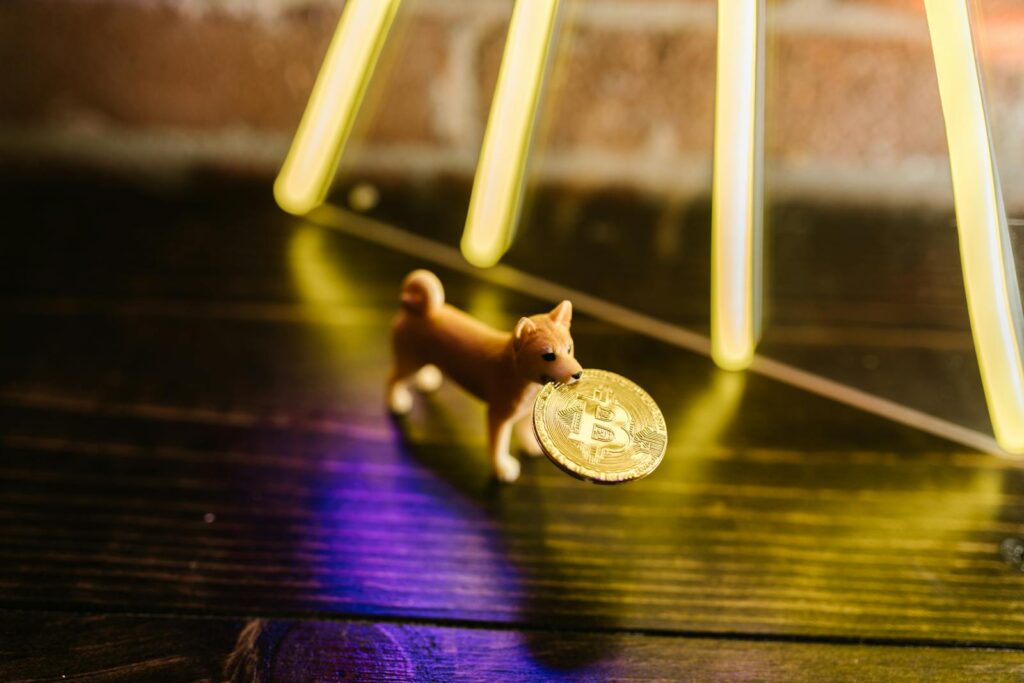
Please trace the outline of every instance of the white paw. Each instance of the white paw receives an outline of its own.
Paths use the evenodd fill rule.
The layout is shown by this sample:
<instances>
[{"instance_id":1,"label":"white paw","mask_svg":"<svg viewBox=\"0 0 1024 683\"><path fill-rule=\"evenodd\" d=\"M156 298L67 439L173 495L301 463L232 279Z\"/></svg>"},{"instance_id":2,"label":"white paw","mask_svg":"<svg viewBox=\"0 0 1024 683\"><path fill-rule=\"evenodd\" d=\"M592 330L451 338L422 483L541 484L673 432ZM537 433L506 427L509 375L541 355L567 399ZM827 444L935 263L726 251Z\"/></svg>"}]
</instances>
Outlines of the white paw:
<instances>
[{"instance_id":1,"label":"white paw","mask_svg":"<svg viewBox=\"0 0 1024 683\"><path fill-rule=\"evenodd\" d=\"M396 415L404 415L409 413L413 405L413 396L407 387L401 384L398 384L391 388L388 398L388 406L391 412Z\"/></svg>"},{"instance_id":2,"label":"white paw","mask_svg":"<svg viewBox=\"0 0 1024 683\"><path fill-rule=\"evenodd\" d=\"M415 384L418 390L425 393L433 392L439 389L443 380L443 376L440 370L434 365L429 364L422 367L415 375Z\"/></svg>"},{"instance_id":3,"label":"white paw","mask_svg":"<svg viewBox=\"0 0 1024 683\"><path fill-rule=\"evenodd\" d=\"M519 477L521 469L519 461L509 454L506 454L495 462L494 467L495 475L498 480L505 483L511 483L516 481Z\"/></svg>"}]
</instances>

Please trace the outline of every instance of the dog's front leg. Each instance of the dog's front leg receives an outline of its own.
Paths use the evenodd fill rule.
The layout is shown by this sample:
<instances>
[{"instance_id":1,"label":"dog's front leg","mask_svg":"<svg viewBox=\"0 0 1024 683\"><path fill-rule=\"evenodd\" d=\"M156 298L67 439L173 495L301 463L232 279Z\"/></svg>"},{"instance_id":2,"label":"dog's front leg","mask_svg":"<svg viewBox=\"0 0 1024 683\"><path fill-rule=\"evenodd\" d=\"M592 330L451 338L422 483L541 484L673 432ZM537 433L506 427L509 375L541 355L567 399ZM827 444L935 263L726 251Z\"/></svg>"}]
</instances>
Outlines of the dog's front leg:
<instances>
[{"instance_id":1,"label":"dog's front leg","mask_svg":"<svg viewBox=\"0 0 1024 683\"><path fill-rule=\"evenodd\" d=\"M535 457L542 455L543 451L534 429L532 413L516 422L515 428L517 437L523 450L530 456Z\"/></svg>"},{"instance_id":2,"label":"dog's front leg","mask_svg":"<svg viewBox=\"0 0 1024 683\"><path fill-rule=\"evenodd\" d=\"M489 442L490 455L494 473L497 479L503 482L510 483L518 479L520 472L520 462L510 454L509 449L512 428L513 424L511 415L506 411L491 407L488 412Z\"/></svg>"}]
</instances>

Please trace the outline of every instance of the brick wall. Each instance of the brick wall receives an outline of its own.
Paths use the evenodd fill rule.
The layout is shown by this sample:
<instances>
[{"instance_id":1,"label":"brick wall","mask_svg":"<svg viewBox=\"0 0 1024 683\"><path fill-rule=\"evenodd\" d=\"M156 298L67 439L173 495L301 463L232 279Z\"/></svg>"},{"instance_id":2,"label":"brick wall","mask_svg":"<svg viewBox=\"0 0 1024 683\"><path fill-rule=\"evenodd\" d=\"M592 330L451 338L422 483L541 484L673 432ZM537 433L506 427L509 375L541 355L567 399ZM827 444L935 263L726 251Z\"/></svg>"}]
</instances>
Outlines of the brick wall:
<instances>
[{"instance_id":1,"label":"brick wall","mask_svg":"<svg viewBox=\"0 0 1024 683\"><path fill-rule=\"evenodd\" d=\"M211 163L271 175L281 161L342 7L339 0L3 0L0 11L0 154L8 158L53 156L160 172ZM804 197L947 205L951 200L941 113L921 0L769 0L767 155L771 193ZM702 194L709 185L715 54L715 2L711 0L580 0L568 6L547 98L534 171L543 178L591 184L629 185L660 192ZM417 174L472 173L512 5L508 0L406 0L349 162L367 170ZM1024 211L1024 42L1024 0L983 0L977 15L996 145L1010 211Z\"/></svg>"}]
</instances>

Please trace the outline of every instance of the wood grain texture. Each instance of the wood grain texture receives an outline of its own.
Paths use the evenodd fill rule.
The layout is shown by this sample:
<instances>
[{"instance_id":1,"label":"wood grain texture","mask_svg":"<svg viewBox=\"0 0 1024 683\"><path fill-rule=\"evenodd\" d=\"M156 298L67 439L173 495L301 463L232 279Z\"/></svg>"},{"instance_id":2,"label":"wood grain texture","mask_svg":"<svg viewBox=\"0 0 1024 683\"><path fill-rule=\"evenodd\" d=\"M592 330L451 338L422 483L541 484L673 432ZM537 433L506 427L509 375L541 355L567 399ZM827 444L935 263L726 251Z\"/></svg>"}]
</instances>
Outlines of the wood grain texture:
<instances>
[{"instance_id":1,"label":"wood grain texture","mask_svg":"<svg viewBox=\"0 0 1024 683\"><path fill-rule=\"evenodd\" d=\"M525 462L522 481L506 488L491 483L483 452L483 408L449 384L397 424L382 413L388 330L401 276L424 263L279 215L260 192L228 187L224 194L152 195L125 188L86 187L12 195L26 229L4 231L0 351L0 608L265 618L422 619L462 628L589 631L598 639L726 636L763 637L841 643L1024 647L1024 577L1013 549L1024 529L1024 473L1011 461L978 454L762 378L718 372L707 360L580 316L573 332L582 363L624 374L648 390L666 414L671 446L654 476L624 487L599 488L568 478L543 459ZM440 269L450 300L499 326L549 305ZM737 655L730 640L709 647L725 660Z\"/></svg>"},{"instance_id":2,"label":"wood grain texture","mask_svg":"<svg viewBox=\"0 0 1024 683\"><path fill-rule=\"evenodd\" d=\"M824 644L657 636L622 633L597 634L566 631L524 631L371 621L247 620L39 614L0 611L0 677L9 682L86 680L103 683L142 680L219 680L243 683L304 683L310 681L564 681L836 681L961 681L1017 679L1024 674L1024 654L1012 651Z\"/></svg>"},{"instance_id":3,"label":"wood grain texture","mask_svg":"<svg viewBox=\"0 0 1024 683\"><path fill-rule=\"evenodd\" d=\"M228 655L235 647L244 622L232 620L162 619L100 615L46 614L0 611L0 678L7 682L82 680L101 682L222 680Z\"/></svg>"}]
</instances>

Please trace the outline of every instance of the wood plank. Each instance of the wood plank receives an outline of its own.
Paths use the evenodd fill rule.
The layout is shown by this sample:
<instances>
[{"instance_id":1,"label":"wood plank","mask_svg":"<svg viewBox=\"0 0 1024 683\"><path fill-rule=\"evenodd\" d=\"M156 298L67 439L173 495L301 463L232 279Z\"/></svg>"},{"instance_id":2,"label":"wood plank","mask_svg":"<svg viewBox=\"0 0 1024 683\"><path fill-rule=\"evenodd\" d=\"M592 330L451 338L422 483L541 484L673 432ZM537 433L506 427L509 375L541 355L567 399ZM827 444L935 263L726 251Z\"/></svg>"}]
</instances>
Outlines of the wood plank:
<instances>
[{"instance_id":1,"label":"wood plank","mask_svg":"<svg viewBox=\"0 0 1024 683\"><path fill-rule=\"evenodd\" d=\"M173 681L221 680L227 654L233 650L244 622L236 620L190 619L165 619L87 614L35 614L2 611L0 615L0 678L8 682L79 680L110 682L167 680Z\"/></svg>"},{"instance_id":2,"label":"wood plank","mask_svg":"<svg viewBox=\"0 0 1024 683\"><path fill-rule=\"evenodd\" d=\"M165 618L104 615L0 613L0 677L11 682L76 679L104 682L140 680L215 680L282 683L331 680L402 681L664 680L827 681L949 681L1008 680L1024 674L1024 653L1013 651L712 639L635 634L505 630L370 621L248 620Z\"/></svg>"},{"instance_id":3,"label":"wood plank","mask_svg":"<svg viewBox=\"0 0 1024 683\"><path fill-rule=\"evenodd\" d=\"M769 204L766 282L768 316L760 349L763 354L983 431L990 430L980 379L976 372L960 269L955 227L951 213L886 207L806 205L775 201ZM276 315L267 311L227 311L222 303L287 304L296 302L295 266L297 221L273 208L265 185L207 177L157 192L84 174L63 178L44 173L6 177L0 189L11 230L2 235L4 254L18 255L0 273L0 289L18 305L103 307L108 296L140 312L173 314L185 299L202 315ZM709 207L703 198L680 201L605 190L598 192L569 186L539 187L529 200L520 233L505 261L524 270L631 307L658 318L704 331L708 329ZM382 200L371 215L451 244L458 244L469 188L452 179L353 178L377 183ZM380 254L369 260L352 258L361 251L327 245L321 251L342 274L358 276L363 285L334 298L357 311L366 303L366 281L380 280L390 305L394 289L381 275L398 262ZM349 187L341 186L335 198L343 203Z\"/></svg>"},{"instance_id":4,"label":"wood plank","mask_svg":"<svg viewBox=\"0 0 1024 683\"><path fill-rule=\"evenodd\" d=\"M581 316L573 327L584 364L623 373L647 388L661 405L669 422L670 452L653 478L627 486L601 489L568 479L544 460L526 462L522 482L508 488L492 485L483 455L482 408L448 385L398 426L383 416L382 382L397 281L419 262L237 201L167 201L155 216L152 197L137 201L138 224L122 219L99 240L53 223L39 234L4 236L28 255L2 306L7 331L0 339L0 607L26 609L74 609L198 614L387 616L580 629L862 638L909 642L1023 645L1022 572L1002 556L1024 529L1024 473L1008 461L981 455L758 377L719 373L706 360ZM544 304L442 269L450 299L501 325ZM71 241L46 255L55 234ZM69 211L45 206L43 216Z\"/></svg>"}]
</instances>

